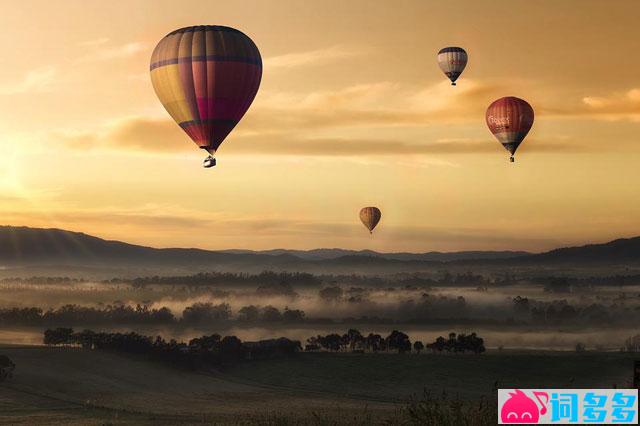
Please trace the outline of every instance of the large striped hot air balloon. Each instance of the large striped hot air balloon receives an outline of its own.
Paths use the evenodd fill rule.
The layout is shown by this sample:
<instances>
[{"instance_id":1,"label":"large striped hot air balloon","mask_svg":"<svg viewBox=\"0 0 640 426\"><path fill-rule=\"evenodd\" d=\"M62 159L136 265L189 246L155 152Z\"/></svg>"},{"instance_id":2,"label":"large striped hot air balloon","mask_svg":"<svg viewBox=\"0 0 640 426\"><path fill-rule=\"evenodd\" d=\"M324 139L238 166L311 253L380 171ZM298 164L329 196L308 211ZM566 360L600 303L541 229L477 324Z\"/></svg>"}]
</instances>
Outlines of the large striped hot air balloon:
<instances>
[{"instance_id":1,"label":"large striped hot air balloon","mask_svg":"<svg viewBox=\"0 0 640 426\"><path fill-rule=\"evenodd\" d=\"M486 122L490 130L498 140L511 154L510 161L514 162L514 155L519 146L530 130L534 121L534 110L526 101L515 97L503 97L493 102L488 108L486 112Z\"/></svg>"},{"instance_id":2,"label":"large striped hot air balloon","mask_svg":"<svg viewBox=\"0 0 640 426\"><path fill-rule=\"evenodd\" d=\"M456 81L465 68L468 60L467 54L465 50L459 47L445 47L438 52L437 60L439 66L444 73L451 81L451 85L456 86Z\"/></svg>"},{"instance_id":3,"label":"large striped hot air balloon","mask_svg":"<svg viewBox=\"0 0 640 426\"><path fill-rule=\"evenodd\" d=\"M262 60L258 49L250 38L238 30L223 26L194 26L179 29L168 34L159 42L152 54L150 66L151 80L156 93L161 102L170 115L197 145L208 152L209 156L204 163L205 168L215 166L214 154L224 140L244 115L255 97L260 84L262 73Z\"/></svg>"},{"instance_id":4,"label":"large striped hot air balloon","mask_svg":"<svg viewBox=\"0 0 640 426\"><path fill-rule=\"evenodd\" d=\"M381 211L376 207L365 207L360 210L359 216L364 226L369 230L370 234L379 222L381 218Z\"/></svg>"}]
</instances>

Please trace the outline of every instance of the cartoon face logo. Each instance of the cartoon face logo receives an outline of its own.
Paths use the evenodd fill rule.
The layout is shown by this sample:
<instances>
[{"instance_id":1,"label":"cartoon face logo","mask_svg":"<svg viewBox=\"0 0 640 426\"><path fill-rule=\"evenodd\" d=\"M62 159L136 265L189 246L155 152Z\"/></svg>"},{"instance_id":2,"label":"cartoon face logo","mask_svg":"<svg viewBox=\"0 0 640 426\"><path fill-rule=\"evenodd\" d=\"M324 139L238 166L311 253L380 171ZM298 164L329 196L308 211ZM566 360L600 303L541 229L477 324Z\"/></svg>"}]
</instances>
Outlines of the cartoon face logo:
<instances>
[{"instance_id":1,"label":"cartoon face logo","mask_svg":"<svg viewBox=\"0 0 640 426\"><path fill-rule=\"evenodd\" d=\"M548 394L544 392L534 392L534 395L540 404L542 408L540 411L536 402L519 390L517 390L513 393L509 393L510 397L503 405L501 411L501 419L503 423L526 424L533 424L538 423L540 414L546 414L546 403L548 400ZM542 396L547 397L544 404L540 399L541 395Z\"/></svg>"}]
</instances>

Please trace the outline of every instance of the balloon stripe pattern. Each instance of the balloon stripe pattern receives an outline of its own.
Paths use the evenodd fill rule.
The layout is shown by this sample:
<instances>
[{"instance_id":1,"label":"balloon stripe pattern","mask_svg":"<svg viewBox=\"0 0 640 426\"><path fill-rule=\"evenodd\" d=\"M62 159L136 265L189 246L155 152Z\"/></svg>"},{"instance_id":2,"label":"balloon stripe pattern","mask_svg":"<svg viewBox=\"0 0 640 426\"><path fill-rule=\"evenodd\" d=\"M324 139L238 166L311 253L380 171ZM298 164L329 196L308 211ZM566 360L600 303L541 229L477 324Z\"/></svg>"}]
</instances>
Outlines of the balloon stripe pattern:
<instances>
[{"instance_id":1,"label":"balloon stripe pattern","mask_svg":"<svg viewBox=\"0 0 640 426\"><path fill-rule=\"evenodd\" d=\"M152 84L157 95L164 107L171 116L197 145L213 154L245 114L257 93L262 78L262 60L258 49L251 39L239 30L222 26L195 26L184 28L171 32L160 41L152 53L150 68Z\"/></svg>"},{"instance_id":2,"label":"balloon stripe pattern","mask_svg":"<svg viewBox=\"0 0 640 426\"><path fill-rule=\"evenodd\" d=\"M490 130L493 134L509 153L513 156L533 125L534 119L534 110L526 101L515 97L503 97L493 102L488 108L486 112L486 122Z\"/></svg>"},{"instance_id":3,"label":"balloon stripe pattern","mask_svg":"<svg viewBox=\"0 0 640 426\"><path fill-rule=\"evenodd\" d=\"M369 231L371 233L376 226L379 222L381 218L381 211L376 207L365 207L360 210L359 216L362 222Z\"/></svg>"},{"instance_id":4,"label":"balloon stripe pattern","mask_svg":"<svg viewBox=\"0 0 640 426\"><path fill-rule=\"evenodd\" d=\"M453 86L467 65L468 57L466 51L459 47L447 47L440 50L437 58L439 67L451 81Z\"/></svg>"}]
</instances>

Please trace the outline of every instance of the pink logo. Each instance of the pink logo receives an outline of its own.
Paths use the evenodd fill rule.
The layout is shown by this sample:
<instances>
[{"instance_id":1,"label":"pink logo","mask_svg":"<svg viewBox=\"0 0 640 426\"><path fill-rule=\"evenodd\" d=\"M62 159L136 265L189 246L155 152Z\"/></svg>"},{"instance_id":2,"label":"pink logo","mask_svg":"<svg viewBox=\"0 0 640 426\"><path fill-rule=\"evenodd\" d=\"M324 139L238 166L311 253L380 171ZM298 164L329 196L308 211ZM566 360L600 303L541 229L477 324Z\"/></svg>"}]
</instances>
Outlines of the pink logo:
<instances>
[{"instance_id":1,"label":"pink logo","mask_svg":"<svg viewBox=\"0 0 640 426\"><path fill-rule=\"evenodd\" d=\"M548 393L544 392L533 392L533 393L541 408L540 411L535 401L520 390L516 389L514 393L509 393L510 397L503 405L501 411L501 421L504 423L533 424L538 423L540 414L544 415L547 411L546 405L549 399ZM541 397L545 398L544 402L541 401Z\"/></svg>"}]
</instances>

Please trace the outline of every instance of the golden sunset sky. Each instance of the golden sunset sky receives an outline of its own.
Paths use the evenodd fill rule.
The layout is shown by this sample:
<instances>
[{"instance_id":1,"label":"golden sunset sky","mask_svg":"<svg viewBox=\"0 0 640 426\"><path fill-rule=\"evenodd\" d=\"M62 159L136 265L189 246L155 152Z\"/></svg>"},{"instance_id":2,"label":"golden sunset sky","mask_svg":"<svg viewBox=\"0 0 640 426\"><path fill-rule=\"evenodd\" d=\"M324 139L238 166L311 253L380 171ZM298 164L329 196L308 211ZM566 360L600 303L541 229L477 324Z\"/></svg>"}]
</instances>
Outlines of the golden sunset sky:
<instances>
[{"instance_id":1,"label":"golden sunset sky","mask_svg":"<svg viewBox=\"0 0 640 426\"><path fill-rule=\"evenodd\" d=\"M634 0L374 1L41 1L28 0L2 3L0 50L0 224L63 228L144 245L259 249L336 247L390 251L505 249L538 250L640 234L640 2ZM157 99L149 80L149 59L154 46L166 33L181 27L200 24L225 25L242 30L259 46L264 62L262 85L252 107L218 152L218 167L202 169L203 152L176 126ZM515 165L485 126L484 111L494 99L511 95L526 99L537 111L534 126L518 152ZM438 49L452 45L466 48L470 61L457 86L452 88L435 63ZM358 210L364 205L379 205L384 215L372 238L358 220Z\"/></svg>"}]
</instances>

